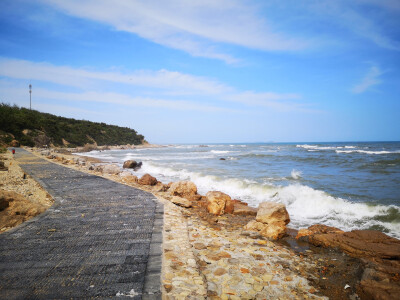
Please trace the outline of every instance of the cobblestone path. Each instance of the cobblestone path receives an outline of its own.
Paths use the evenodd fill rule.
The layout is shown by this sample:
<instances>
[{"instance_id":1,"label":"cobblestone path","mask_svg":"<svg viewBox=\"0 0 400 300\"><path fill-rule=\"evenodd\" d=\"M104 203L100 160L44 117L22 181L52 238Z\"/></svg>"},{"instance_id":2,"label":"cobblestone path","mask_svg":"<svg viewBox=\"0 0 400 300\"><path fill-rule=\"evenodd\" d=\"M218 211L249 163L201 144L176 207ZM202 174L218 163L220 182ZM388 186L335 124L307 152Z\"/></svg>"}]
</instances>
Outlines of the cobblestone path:
<instances>
[{"instance_id":1,"label":"cobblestone path","mask_svg":"<svg viewBox=\"0 0 400 300\"><path fill-rule=\"evenodd\" d=\"M22 149L17 149L16 158L25 172L37 180L55 199L56 203L43 214L24 223L0 235L0 299L67 299L76 298L125 299L160 299L161 248L163 219L163 209L152 194L96 176L73 170L41 159Z\"/></svg>"}]
</instances>

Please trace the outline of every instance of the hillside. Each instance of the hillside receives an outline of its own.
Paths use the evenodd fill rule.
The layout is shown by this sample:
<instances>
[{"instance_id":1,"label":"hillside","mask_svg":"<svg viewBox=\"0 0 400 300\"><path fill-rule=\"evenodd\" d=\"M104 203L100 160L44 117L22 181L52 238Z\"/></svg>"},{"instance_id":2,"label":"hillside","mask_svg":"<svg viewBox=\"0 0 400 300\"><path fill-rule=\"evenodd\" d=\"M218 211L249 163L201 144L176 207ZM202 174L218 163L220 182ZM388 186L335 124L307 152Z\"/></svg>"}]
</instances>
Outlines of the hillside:
<instances>
[{"instance_id":1,"label":"hillside","mask_svg":"<svg viewBox=\"0 0 400 300\"><path fill-rule=\"evenodd\" d=\"M0 102L0 144L9 145L13 140L17 140L21 145L41 147L47 145L75 147L87 144L97 144L98 146L111 145L142 144L144 142L144 136L139 134L133 129L83 120L77 120L70 118L61 117L50 114L6 104Z\"/></svg>"}]
</instances>

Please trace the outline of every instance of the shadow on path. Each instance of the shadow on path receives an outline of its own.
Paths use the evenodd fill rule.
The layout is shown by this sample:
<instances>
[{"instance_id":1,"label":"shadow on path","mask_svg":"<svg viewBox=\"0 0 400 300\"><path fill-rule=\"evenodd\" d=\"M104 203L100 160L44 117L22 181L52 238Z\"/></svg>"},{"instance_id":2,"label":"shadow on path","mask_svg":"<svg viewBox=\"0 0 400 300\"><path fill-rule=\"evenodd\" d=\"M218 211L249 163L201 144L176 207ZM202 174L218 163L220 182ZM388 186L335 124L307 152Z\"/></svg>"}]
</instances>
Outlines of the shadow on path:
<instances>
[{"instance_id":1,"label":"shadow on path","mask_svg":"<svg viewBox=\"0 0 400 300\"><path fill-rule=\"evenodd\" d=\"M15 156L23 170L41 184L55 198L55 204L44 213L0 235L0 299L33 299L98 298L160 299L161 248L163 219L163 208L152 194L100 177L84 173L52 163L37 157L23 149L17 149Z\"/></svg>"}]
</instances>

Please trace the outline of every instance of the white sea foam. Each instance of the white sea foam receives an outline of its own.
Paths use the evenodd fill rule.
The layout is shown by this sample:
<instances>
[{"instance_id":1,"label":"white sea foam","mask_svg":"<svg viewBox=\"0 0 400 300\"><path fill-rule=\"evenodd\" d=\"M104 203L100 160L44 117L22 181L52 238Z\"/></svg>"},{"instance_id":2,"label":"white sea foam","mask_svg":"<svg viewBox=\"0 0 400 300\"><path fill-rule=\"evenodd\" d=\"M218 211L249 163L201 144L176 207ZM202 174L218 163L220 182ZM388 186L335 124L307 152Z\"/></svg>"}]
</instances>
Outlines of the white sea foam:
<instances>
[{"instance_id":1,"label":"white sea foam","mask_svg":"<svg viewBox=\"0 0 400 300\"><path fill-rule=\"evenodd\" d=\"M232 151L217 150L212 150L209 152L216 154L224 154L234 152Z\"/></svg>"},{"instance_id":2,"label":"white sea foam","mask_svg":"<svg viewBox=\"0 0 400 300\"><path fill-rule=\"evenodd\" d=\"M344 230L365 229L378 225L389 230L391 235L400 238L400 224L378 221L374 217L387 215L390 208L395 208L400 210L400 207L379 205L377 206L370 206L364 203L356 203L348 201L344 199L331 196L326 193L301 184L294 184L283 187L265 183L259 183L253 180L248 179L230 178L223 178L213 175L206 175L196 172L192 172L185 169L176 169L168 167L162 167L148 162L141 171L144 173L149 173L161 180L165 180L166 182L180 180L189 180L194 182L198 186L199 193L204 194L212 190L217 190L228 194L233 198L237 198L248 202L250 206L257 207L262 201L273 201L285 204L291 217L291 226L296 228L307 227L313 224L320 223L340 228ZM296 170L293 170L291 175L299 176Z\"/></svg>"},{"instance_id":3,"label":"white sea foam","mask_svg":"<svg viewBox=\"0 0 400 300\"><path fill-rule=\"evenodd\" d=\"M302 177L302 172L294 169L291 171L291 177L296 180Z\"/></svg>"},{"instance_id":4,"label":"white sea foam","mask_svg":"<svg viewBox=\"0 0 400 300\"><path fill-rule=\"evenodd\" d=\"M400 154L400 150L394 151L376 151L358 150L336 150L336 153L347 153L345 154L354 153L359 153L375 155L388 154Z\"/></svg>"}]
</instances>

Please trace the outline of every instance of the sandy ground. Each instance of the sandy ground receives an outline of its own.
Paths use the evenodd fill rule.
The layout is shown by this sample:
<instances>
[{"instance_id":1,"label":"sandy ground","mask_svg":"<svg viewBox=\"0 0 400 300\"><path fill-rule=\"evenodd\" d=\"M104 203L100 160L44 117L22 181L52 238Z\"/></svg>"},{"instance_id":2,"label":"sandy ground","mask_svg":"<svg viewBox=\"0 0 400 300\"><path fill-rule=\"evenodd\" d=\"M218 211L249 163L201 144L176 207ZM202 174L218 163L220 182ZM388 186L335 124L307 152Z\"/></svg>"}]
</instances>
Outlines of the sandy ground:
<instances>
[{"instance_id":1,"label":"sandy ground","mask_svg":"<svg viewBox=\"0 0 400 300\"><path fill-rule=\"evenodd\" d=\"M0 232L3 232L22 223L23 222L43 212L53 204L53 199L38 183L23 172L18 163L14 158L11 152L0 154L0 161L3 161L8 170L0 171L0 197L4 198L13 199L9 203L10 206L0 212Z\"/></svg>"}]
</instances>

